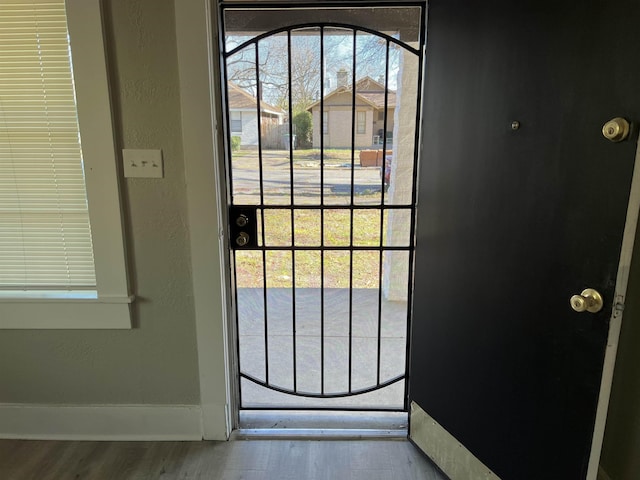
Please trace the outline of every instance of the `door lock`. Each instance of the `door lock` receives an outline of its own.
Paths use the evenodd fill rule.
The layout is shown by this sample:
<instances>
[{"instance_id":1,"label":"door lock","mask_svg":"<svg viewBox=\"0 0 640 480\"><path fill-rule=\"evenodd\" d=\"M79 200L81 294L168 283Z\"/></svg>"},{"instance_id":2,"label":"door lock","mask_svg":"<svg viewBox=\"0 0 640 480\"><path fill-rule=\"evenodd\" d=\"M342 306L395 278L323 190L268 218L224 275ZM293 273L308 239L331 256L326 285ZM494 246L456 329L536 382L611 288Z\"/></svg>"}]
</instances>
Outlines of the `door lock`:
<instances>
[{"instance_id":1,"label":"door lock","mask_svg":"<svg viewBox=\"0 0 640 480\"><path fill-rule=\"evenodd\" d=\"M603 299L599 292L591 288L587 288L579 295L573 295L570 300L570 304L573 310L577 312L582 312L587 311L591 313L598 313L603 307Z\"/></svg>"},{"instance_id":2,"label":"door lock","mask_svg":"<svg viewBox=\"0 0 640 480\"><path fill-rule=\"evenodd\" d=\"M240 232L238 236L236 238L236 244L241 247L247 246L250 240L250 236L245 232Z\"/></svg>"},{"instance_id":3,"label":"door lock","mask_svg":"<svg viewBox=\"0 0 640 480\"><path fill-rule=\"evenodd\" d=\"M257 241L258 237L257 228L257 208L253 206L229 206L229 241L231 249L249 249L257 247Z\"/></svg>"},{"instance_id":4,"label":"door lock","mask_svg":"<svg viewBox=\"0 0 640 480\"><path fill-rule=\"evenodd\" d=\"M236 219L236 225L242 228L248 225L249 221L248 217L244 214L241 213Z\"/></svg>"},{"instance_id":5,"label":"door lock","mask_svg":"<svg viewBox=\"0 0 640 480\"><path fill-rule=\"evenodd\" d=\"M628 137L630 130L630 126L629 122L625 119L621 117L616 117L609 121L603 126L602 131L604 137L609 140L616 143L624 140Z\"/></svg>"}]
</instances>

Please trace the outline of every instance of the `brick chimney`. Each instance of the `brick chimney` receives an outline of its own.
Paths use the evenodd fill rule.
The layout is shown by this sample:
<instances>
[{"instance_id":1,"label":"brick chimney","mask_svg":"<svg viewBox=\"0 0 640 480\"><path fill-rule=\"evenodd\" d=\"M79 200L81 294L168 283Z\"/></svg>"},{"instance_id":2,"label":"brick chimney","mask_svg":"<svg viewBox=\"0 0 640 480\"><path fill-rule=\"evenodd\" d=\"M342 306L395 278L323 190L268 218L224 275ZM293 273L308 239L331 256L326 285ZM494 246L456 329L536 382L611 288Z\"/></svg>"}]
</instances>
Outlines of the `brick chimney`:
<instances>
[{"instance_id":1,"label":"brick chimney","mask_svg":"<svg viewBox=\"0 0 640 480\"><path fill-rule=\"evenodd\" d=\"M337 76L337 87L345 87L349 84L348 80L349 72L343 67L338 70L336 74Z\"/></svg>"}]
</instances>

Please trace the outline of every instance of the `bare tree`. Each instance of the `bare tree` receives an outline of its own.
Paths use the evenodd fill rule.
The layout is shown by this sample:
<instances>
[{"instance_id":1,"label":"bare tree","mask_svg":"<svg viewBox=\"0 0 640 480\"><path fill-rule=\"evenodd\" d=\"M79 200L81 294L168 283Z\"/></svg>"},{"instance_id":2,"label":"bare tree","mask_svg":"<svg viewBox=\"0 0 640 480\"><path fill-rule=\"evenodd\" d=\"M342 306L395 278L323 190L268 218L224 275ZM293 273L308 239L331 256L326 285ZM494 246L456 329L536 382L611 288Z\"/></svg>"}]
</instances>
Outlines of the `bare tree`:
<instances>
[{"instance_id":1,"label":"bare tree","mask_svg":"<svg viewBox=\"0 0 640 480\"><path fill-rule=\"evenodd\" d=\"M258 69L256 69L256 57L255 48L253 44L227 59L227 79L256 96L259 77L262 100L289 110L289 65L291 69L291 94L292 108L294 112L302 111L320 98L322 86L321 74L324 70L324 95L337 86L334 80L339 69L346 69L350 84L353 77L353 62L354 42L353 35L345 30L326 33L324 39L324 51L322 56L319 31L292 34L290 45L286 34L278 34L258 41ZM386 39L370 34L358 34L355 42L356 80L368 75L375 80L382 78L384 83L387 49ZM392 89L395 85L395 72L397 72L399 56L396 47L389 48L389 84ZM237 39L238 45L243 40ZM289 50L291 58L289 63Z\"/></svg>"}]
</instances>

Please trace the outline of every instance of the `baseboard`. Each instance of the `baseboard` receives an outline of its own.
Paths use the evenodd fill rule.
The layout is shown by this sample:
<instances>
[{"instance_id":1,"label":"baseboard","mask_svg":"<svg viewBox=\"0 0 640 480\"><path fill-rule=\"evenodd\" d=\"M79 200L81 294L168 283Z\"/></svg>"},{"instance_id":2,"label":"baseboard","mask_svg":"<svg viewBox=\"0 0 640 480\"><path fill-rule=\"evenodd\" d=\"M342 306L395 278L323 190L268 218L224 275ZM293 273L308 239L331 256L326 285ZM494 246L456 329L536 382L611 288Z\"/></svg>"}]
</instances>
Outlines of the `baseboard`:
<instances>
[{"instance_id":1,"label":"baseboard","mask_svg":"<svg viewBox=\"0 0 640 480\"><path fill-rule=\"evenodd\" d=\"M203 436L202 419L200 405L44 405L22 404L0 404L0 438L9 439L74 440L127 440L131 441L144 440L201 440Z\"/></svg>"},{"instance_id":2,"label":"baseboard","mask_svg":"<svg viewBox=\"0 0 640 480\"><path fill-rule=\"evenodd\" d=\"M598 468L597 480L612 480L611 478L603 468L601 464Z\"/></svg>"}]
</instances>

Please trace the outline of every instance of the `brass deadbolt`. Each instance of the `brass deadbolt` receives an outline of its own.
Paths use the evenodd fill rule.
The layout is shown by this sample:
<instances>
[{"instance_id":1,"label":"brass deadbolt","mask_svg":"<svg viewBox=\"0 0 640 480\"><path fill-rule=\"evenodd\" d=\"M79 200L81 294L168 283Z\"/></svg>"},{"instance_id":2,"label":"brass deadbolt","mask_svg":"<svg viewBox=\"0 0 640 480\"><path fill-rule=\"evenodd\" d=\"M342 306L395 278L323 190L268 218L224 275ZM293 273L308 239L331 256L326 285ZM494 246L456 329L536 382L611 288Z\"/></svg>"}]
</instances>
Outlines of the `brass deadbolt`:
<instances>
[{"instance_id":1,"label":"brass deadbolt","mask_svg":"<svg viewBox=\"0 0 640 480\"><path fill-rule=\"evenodd\" d=\"M243 227L245 227L249 222L249 221L248 217L244 214L241 214L237 217L236 221L236 225L242 228Z\"/></svg>"},{"instance_id":2,"label":"brass deadbolt","mask_svg":"<svg viewBox=\"0 0 640 480\"><path fill-rule=\"evenodd\" d=\"M577 312L582 312L586 311L592 313L598 313L603 307L603 299L599 292L588 287L587 289L583 290L580 295L573 295L570 300L570 304L573 310Z\"/></svg>"},{"instance_id":3,"label":"brass deadbolt","mask_svg":"<svg viewBox=\"0 0 640 480\"><path fill-rule=\"evenodd\" d=\"M618 142L622 141L628 137L630 130L630 126L629 122L625 119L621 117L617 117L605 123L602 129L603 136L607 139L613 142Z\"/></svg>"}]
</instances>

